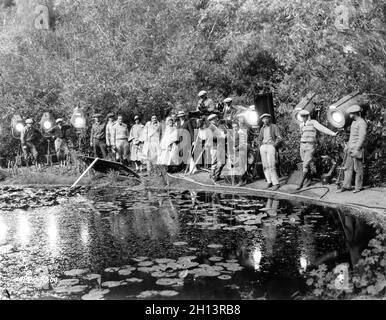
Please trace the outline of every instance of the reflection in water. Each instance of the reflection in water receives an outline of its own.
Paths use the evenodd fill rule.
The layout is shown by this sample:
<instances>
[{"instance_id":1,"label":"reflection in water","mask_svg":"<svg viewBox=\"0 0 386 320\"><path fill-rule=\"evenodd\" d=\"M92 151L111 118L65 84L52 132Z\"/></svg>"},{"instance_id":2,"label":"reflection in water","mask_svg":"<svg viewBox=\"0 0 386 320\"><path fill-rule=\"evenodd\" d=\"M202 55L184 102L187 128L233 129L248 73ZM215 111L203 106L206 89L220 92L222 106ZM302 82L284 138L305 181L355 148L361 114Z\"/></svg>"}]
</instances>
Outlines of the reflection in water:
<instances>
[{"instance_id":1,"label":"reflection in water","mask_svg":"<svg viewBox=\"0 0 386 320\"><path fill-rule=\"evenodd\" d=\"M58 232L57 225L57 220L55 215L50 215L49 217L48 215L47 231L48 237L49 247L52 252L55 251L56 251L56 245Z\"/></svg>"},{"instance_id":2,"label":"reflection in water","mask_svg":"<svg viewBox=\"0 0 386 320\"><path fill-rule=\"evenodd\" d=\"M262 257L262 252L260 246L257 246L253 251L252 257L253 261L254 269L258 271L259 269L260 271L260 264Z\"/></svg>"},{"instance_id":3,"label":"reflection in water","mask_svg":"<svg viewBox=\"0 0 386 320\"><path fill-rule=\"evenodd\" d=\"M309 263L308 262L307 257L305 255L301 255L300 258L300 269L299 271L301 274L305 272L306 270L307 272L307 267Z\"/></svg>"},{"instance_id":4,"label":"reflection in water","mask_svg":"<svg viewBox=\"0 0 386 320\"><path fill-rule=\"evenodd\" d=\"M82 221L81 226L81 237L82 243L85 247L88 244L90 235L89 234L89 230L87 221Z\"/></svg>"},{"instance_id":5,"label":"reflection in water","mask_svg":"<svg viewBox=\"0 0 386 320\"><path fill-rule=\"evenodd\" d=\"M6 243L7 235L8 228L7 227L7 223L6 225L5 221L1 215L0 217L0 245Z\"/></svg>"},{"instance_id":6,"label":"reflection in water","mask_svg":"<svg viewBox=\"0 0 386 320\"><path fill-rule=\"evenodd\" d=\"M26 245L29 243L31 231L31 227L30 226L28 213L20 210L17 210L19 214L18 220L18 224L17 235L21 245Z\"/></svg>"}]
</instances>

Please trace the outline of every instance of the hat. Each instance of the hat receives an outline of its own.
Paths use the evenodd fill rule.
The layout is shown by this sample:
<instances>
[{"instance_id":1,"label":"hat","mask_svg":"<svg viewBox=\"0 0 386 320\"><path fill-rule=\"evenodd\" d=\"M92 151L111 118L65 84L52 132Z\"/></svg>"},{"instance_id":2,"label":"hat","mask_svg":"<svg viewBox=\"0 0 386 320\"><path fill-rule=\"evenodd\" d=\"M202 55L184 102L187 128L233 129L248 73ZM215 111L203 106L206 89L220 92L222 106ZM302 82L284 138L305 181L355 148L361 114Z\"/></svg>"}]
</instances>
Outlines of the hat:
<instances>
[{"instance_id":1,"label":"hat","mask_svg":"<svg viewBox=\"0 0 386 320\"><path fill-rule=\"evenodd\" d=\"M352 105L354 106L350 106L347 110L347 113L354 113L359 112L361 111L361 107L358 105Z\"/></svg>"},{"instance_id":2,"label":"hat","mask_svg":"<svg viewBox=\"0 0 386 320\"><path fill-rule=\"evenodd\" d=\"M114 117L114 113L108 113L107 116L107 118L111 118Z\"/></svg>"},{"instance_id":3,"label":"hat","mask_svg":"<svg viewBox=\"0 0 386 320\"><path fill-rule=\"evenodd\" d=\"M310 112L307 110L301 110L299 113L300 116L306 116L310 115Z\"/></svg>"},{"instance_id":4,"label":"hat","mask_svg":"<svg viewBox=\"0 0 386 320\"><path fill-rule=\"evenodd\" d=\"M33 119L30 118L26 120L26 124L32 124L33 123Z\"/></svg>"},{"instance_id":5,"label":"hat","mask_svg":"<svg viewBox=\"0 0 386 320\"><path fill-rule=\"evenodd\" d=\"M261 119L265 118L263 117L267 117L271 118L271 114L265 113L261 115L260 118Z\"/></svg>"},{"instance_id":6,"label":"hat","mask_svg":"<svg viewBox=\"0 0 386 320\"><path fill-rule=\"evenodd\" d=\"M93 118L98 118L102 116L100 113L97 113L93 115Z\"/></svg>"},{"instance_id":7,"label":"hat","mask_svg":"<svg viewBox=\"0 0 386 320\"><path fill-rule=\"evenodd\" d=\"M183 111L179 111L177 115L177 117L180 117L185 116L185 112Z\"/></svg>"},{"instance_id":8,"label":"hat","mask_svg":"<svg viewBox=\"0 0 386 320\"><path fill-rule=\"evenodd\" d=\"M209 121L214 119L218 117L216 114L212 114L208 116L207 120Z\"/></svg>"},{"instance_id":9,"label":"hat","mask_svg":"<svg viewBox=\"0 0 386 320\"><path fill-rule=\"evenodd\" d=\"M59 119L56 119L55 123L56 121L56 123L63 122L63 119L61 118L57 118Z\"/></svg>"},{"instance_id":10,"label":"hat","mask_svg":"<svg viewBox=\"0 0 386 320\"><path fill-rule=\"evenodd\" d=\"M138 115L137 114L134 118L134 120L140 119Z\"/></svg>"},{"instance_id":11,"label":"hat","mask_svg":"<svg viewBox=\"0 0 386 320\"><path fill-rule=\"evenodd\" d=\"M248 107L248 111L249 110L255 111L256 109L255 105L251 105Z\"/></svg>"},{"instance_id":12,"label":"hat","mask_svg":"<svg viewBox=\"0 0 386 320\"><path fill-rule=\"evenodd\" d=\"M232 98L229 97L223 100L225 101L222 102L227 103L232 102Z\"/></svg>"},{"instance_id":13,"label":"hat","mask_svg":"<svg viewBox=\"0 0 386 320\"><path fill-rule=\"evenodd\" d=\"M202 90L202 92L201 90L198 94L198 97L200 97L207 94L207 91Z\"/></svg>"}]
</instances>

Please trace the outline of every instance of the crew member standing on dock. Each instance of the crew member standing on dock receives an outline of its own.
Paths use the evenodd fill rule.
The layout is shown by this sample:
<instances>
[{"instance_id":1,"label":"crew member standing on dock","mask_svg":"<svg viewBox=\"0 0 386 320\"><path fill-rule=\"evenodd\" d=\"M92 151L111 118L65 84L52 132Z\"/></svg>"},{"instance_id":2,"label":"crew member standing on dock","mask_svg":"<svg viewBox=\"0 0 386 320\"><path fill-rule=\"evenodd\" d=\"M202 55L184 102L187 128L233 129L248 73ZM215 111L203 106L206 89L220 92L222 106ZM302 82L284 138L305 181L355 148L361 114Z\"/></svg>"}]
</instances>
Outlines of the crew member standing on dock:
<instances>
[{"instance_id":1,"label":"crew member standing on dock","mask_svg":"<svg viewBox=\"0 0 386 320\"><path fill-rule=\"evenodd\" d=\"M46 132L52 133L55 138L55 142L54 143L55 147L55 151L57 155L57 158L60 163L62 162L62 153L64 153L65 159L67 159L69 155L69 150L67 140L67 131L72 127L69 125L63 124L63 118L59 118L55 120L56 124L57 125L53 127Z\"/></svg>"},{"instance_id":2,"label":"crew member standing on dock","mask_svg":"<svg viewBox=\"0 0 386 320\"><path fill-rule=\"evenodd\" d=\"M316 120L310 118L310 112L306 110L301 110L299 113L302 119L300 126L301 132L300 151L300 155L303 162L303 168L302 173L301 180L296 190L300 190L303 186L305 180L308 176L310 179L310 165L312 161L315 150L316 139L317 131L333 136L337 136L337 133L330 130L322 125Z\"/></svg>"},{"instance_id":3,"label":"crew member standing on dock","mask_svg":"<svg viewBox=\"0 0 386 320\"><path fill-rule=\"evenodd\" d=\"M363 145L366 137L367 129L367 124L365 120L360 116L361 109L359 105L355 105L350 107L347 111L350 115L353 120L350 130L350 136L346 153L347 153L345 165L344 180L342 188L337 192L343 192L351 189L352 176L355 170L355 188L353 192L356 193L361 191L363 186L363 173L364 151Z\"/></svg>"},{"instance_id":4,"label":"crew member standing on dock","mask_svg":"<svg viewBox=\"0 0 386 320\"><path fill-rule=\"evenodd\" d=\"M33 127L33 119L27 119L26 122L26 126L21 133L21 138L20 136L23 153L26 160L27 162L28 154L28 150L32 153L34 160L34 164L37 165L38 159L38 155L37 146L42 138L42 134L40 132L37 128Z\"/></svg>"},{"instance_id":5,"label":"crew member standing on dock","mask_svg":"<svg viewBox=\"0 0 386 320\"><path fill-rule=\"evenodd\" d=\"M116 149L117 155L117 161L119 161L125 165L128 165L128 161L130 148L129 141L129 133L128 126L124 123L123 122L123 116L119 115L116 122L113 127L114 129L113 134L114 148Z\"/></svg>"},{"instance_id":6,"label":"crew member standing on dock","mask_svg":"<svg viewBox=\"0 0 386 320\"><path fill-rule=\"evenodd\" d=\"M137 172L142 171L141 157L143 144L143 141L141 141L141 136L144 125L140 122L140 118L137 114L134 118L135 123L132 127L130 131L129 137L129 141L131 144L130 155L130 159L135 163L136 169Z\"/></svg>"},{"instance_id":7,"label":"crew member standing on dock","mask_svg":"<svg viewBox=\"0 0 386 320\"><path fill-rule=\"evenodd\" d=\"M263 120L263 125L260 131L258 138L258 143L260 147L260 151L262 163L264 174L268 184L267 188L272 188L273 191L276 191L280 186L276 169L276 156L277 148L282 139L278 126L272 123L271 122L271 114L266 113L259 117Z\"/></svg>"},{"instance_id":8,"label":"crew member standing on dock","mask_svg":"<svg viewBox=\"0 0 386 320\"><path fill-rule=\"evenodd\" d=\"M99 150L102 155L102 158L106 159L106 123L102 123L101 121L102 115L100 114L95 114L94 117L95 121L93 125L92 125L90 137L90 146L93 147L94 157L98 157Z\"/></svg>"},{"instance_id":9,"label":"crew member standing on dock","mask_svg":"<svg viewBox=\"0 0 386 320\"><path fill-rule=\"evenodd\" d=\"M109 113L107 116L106 133L106 141L108 156L110 160L115 161L115 157L114 155L115 151L113 147L115 142L113 139L114 130L113 125L114 127L114 115L113 113Z\"/></svg>"},{"instance_id":10,"label":"crew member standing on dock","mask_svg":"<svg viewBox=\"0 0 386 320\"><path fill-rule=\"evenodd\" d=\"M209 128L212 134L212 141L210 144L211 166L211 174L210 178L215 182L219 180L222 171L226 163L226 156L225 143L226 133L218 127L219 125L219 120L217 114L211 114L208 118L209 124L210 122Z\"/></svg>"},{"instance_id":11,"label":"crew member standing on dock","mask_svg":"<svg viewBox=\"0 0 386 320\"><path fill-rule=\"evenodd\" d=\"M200 98L198 102L196 111L200 111L203 114L209 114L215 111L215 107L214 103L212 99L208 98L207 93L207 92L203 90L198 93L198 97Z\"/></svg>"}]
</instances>

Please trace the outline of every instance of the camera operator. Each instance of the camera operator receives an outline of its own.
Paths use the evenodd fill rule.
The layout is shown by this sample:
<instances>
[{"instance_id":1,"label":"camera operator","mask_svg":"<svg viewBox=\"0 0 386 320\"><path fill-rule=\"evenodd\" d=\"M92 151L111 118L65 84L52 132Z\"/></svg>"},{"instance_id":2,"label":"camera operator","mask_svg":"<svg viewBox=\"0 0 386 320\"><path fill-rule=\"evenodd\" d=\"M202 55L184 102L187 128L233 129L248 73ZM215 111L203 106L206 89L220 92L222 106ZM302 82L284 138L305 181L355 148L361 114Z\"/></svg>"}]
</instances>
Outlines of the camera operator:
<instances>
[{"instance_id":1,"label":"camera operator","mask_svg":"<svg viewBox=\"0 0 386 320\"><path fill-rule=\"evenodd\" d=\"M196 111L200 111L203 115L207 115L213 113L215 110L215 105L212 99L208 98L207 93L207 92L203 90L198 93L198 97L200 98L197 105Z\"/></svg>"}]
</instances>

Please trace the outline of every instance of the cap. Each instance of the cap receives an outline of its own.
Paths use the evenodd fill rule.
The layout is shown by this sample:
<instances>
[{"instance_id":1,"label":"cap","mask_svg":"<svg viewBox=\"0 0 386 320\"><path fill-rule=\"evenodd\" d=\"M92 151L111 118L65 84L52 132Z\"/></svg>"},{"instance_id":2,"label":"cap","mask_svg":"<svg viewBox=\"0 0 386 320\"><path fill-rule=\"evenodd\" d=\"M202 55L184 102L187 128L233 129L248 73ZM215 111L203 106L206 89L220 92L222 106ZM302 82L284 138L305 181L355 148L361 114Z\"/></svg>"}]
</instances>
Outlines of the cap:
<instances>
[{"instance_id":1,"label":"cap","mask_svg":"<svg viewBox=\"0 0 386 320\"><path fill-rule=\"evenodd\" d=\"M33 123L33 119L30 118L26 120L26 124L32 124Z\"/></svg>"},{"instance_id":2,"label":"cap","mask_svg":"<svg viewBox=\"0 0 386 320\"><path fill-rule=\"evenodd\" d=\"M198 94L198 97L200 97L207 94L207 91L202 90L202 92L201 90Z\"/></svg>"},{"instance_id":3,"label":"cap","mask_svg":"<svg viewBox=\"0 0 386 320\"><path fill-rule=\"evenodd\" d=\"M265 118L263 117L267 117L271 118L271 114L265 113L261 115L260 118L261 119Z\"/></svg>"},{"instance_id":4,"label":"cap","mask_svg":"<svg viewBox=\"0 0 386 320\"><path fill-rule=\"evenodd\" d=\"M208 116L207 120L209 121L214 119L218 117L216 114L212 114Z\"/></svg>"},{"instance_id":5,"label":"cap","mask_svg":"<svg viewBox=\"0 0 386 320\"><path fill-rule=\"evenodd\" d=\"M306 116L310 115L310 112L307 110L301 110L299 113L300 116Z\"/></svg>"},{"instance_id":6,"label":"cap","mask_svg":"<svg viewBox=\"0 0 386 320\"><path fill-rule=\"evenodd\" d=\"M63 119L61 118L57 118L59 119L56 119L55 123L56 121L56 123L63 122Z\"/></svg>"},{"instance_id":7,"label":"cap","mask_svg":"<svg viewBox=\"0 0 386 320\"><path fill-rule=\"evenodd\" d=\"M347 113L354 113L359 112L361 111L361 107L358 105L352 105L354 106L350 106L347 110Z\"/></svg>"},{"instance_id":8,"label":"cap","mask_svg":"<svg viewBox=\"0 0 386 320\"><path fill-rule=\"evenodd\" d=\"M185 116L185 112L183 111L179 111L177 115L179 117Z\"/></svg>"},{"instance_id":9,"label":"cap","mask_svg":"<svg viewBox=\"0 0 386 320\"><path fill-rule=\"evenodd\" d=\"M232 98L229 97L223 100L225 101L222 102L227 103L232 102Z\"/></svg>"},{"instance_id":10,"label":"cap","mask_svg":"<svg viewBox=\"0 0 386 320\"><path fill-rule=\"evenodd\" d=\"M255 111L256 109L255 105L251 105L248 107L248 111L249 110Z\"/></svg>"},{"instance_id":11,"label":"cap","mask_svg":"<svg viewBox=\"0 0 386 320\"><path fill-rule=\"evenodd\" d=\"M140 119L138 115L137 114L134 118L134 120Z\"/></svg>"},{"instance_id":12,"label":"cap","mask_svg":"<svg viewBox=\"0 0 386 320\"><path fill-rule=\"evenodd\" d=\"M100 113L97 113L93 115L93 118L98 118L102 116Z\"/></svg>"},{"instance_id":13,"label":"cap","mask_svg":"<svg viewBox=\"0 0 386 320\"><path fill-rule=\"evenodd\" d=\"M114 113L108 113L107 116L107 118L111 118L114 117Z\"/></svg>"}]
</instances>

